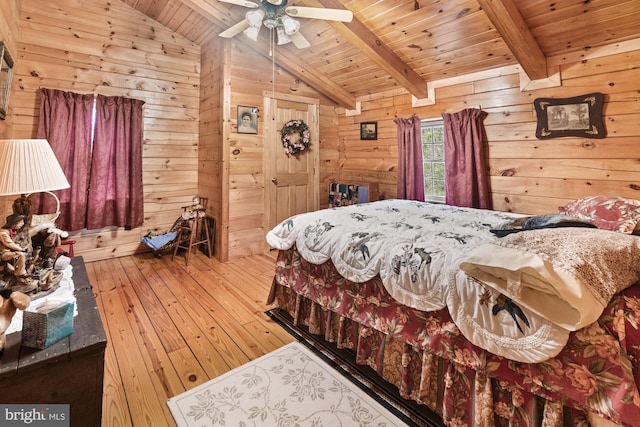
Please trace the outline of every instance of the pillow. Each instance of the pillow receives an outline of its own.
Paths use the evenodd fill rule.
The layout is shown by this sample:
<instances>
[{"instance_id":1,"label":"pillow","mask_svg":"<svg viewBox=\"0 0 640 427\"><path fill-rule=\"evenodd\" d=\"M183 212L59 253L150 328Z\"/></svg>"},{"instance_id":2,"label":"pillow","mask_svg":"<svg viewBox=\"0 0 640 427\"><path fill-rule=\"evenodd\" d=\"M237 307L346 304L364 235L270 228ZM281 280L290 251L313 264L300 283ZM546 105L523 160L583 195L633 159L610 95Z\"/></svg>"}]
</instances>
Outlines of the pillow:
<instances>
[{"instance_id":1,"label":"pillow","mask_svg":"<svg viewBox=\"0 0 640 427\"><path fill-rule=\"evenodd\" d=\"M640 201L621 197L607 196L591 196L585 198L579 199L559 207L559 212L591 221L595 225L599 228L606 230L623 232L629 234L636 234L640 232Z\"/></svg>"}]
</instances>

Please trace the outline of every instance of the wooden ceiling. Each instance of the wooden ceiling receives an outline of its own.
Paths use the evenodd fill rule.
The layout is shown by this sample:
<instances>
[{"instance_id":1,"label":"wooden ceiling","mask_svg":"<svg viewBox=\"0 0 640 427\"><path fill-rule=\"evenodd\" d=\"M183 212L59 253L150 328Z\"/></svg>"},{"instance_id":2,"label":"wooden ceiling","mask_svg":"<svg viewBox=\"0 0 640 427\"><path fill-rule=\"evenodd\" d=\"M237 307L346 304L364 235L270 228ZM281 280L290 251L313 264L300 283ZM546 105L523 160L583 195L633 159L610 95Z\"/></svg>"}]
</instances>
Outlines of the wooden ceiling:
<instances>
[{"instance_id":1,"label":"wooden ceiling","mask_svg":"<svg viewBox=\"0 0 640 427\"><path fill-rule=\"evenodd\" d=\"M511 65L518 64L532 81L548 77L547 65L550 59L568 56L578 58L599 47L621 44L640 46L640 0L290 0L288 5L349 9L355 14L351 23L340 23L300 18L301 32L311 44L307 49L298 49L291 43L276 48L275 60L279 65L341 106L354 109L358 97L395 89L404 89L419 99L427 97L427 83ZM201 44L244 18L247 8L213 0L120 0L197 44ZM264 28L257 43L240 33L236 38L261 54L268 55L268 31Z\"/></svg>"}]
</instances>

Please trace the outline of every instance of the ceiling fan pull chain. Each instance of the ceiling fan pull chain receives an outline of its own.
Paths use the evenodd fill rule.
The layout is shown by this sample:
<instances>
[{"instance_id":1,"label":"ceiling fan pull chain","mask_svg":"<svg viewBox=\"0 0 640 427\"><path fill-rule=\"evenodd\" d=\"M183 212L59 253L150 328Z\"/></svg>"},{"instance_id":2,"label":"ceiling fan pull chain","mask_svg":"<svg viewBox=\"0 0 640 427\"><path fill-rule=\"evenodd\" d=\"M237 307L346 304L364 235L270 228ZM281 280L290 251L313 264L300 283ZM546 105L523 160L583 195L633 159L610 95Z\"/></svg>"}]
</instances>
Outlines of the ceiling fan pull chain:
<instances>
[{"instance_id":1,"label":"ceiling fan pull chain","mask_svg":"<svg viewBox=\"0 0 640 427\"><path fill-rule=\"evenodd\" d=\"M272 98L275 98L275 66L276 68L275 61L275 54L273 51L273 29L271 29L271 39L270 44L272 63Z\"/></svg>"},{"instance_id":2,"label":"ceiling fan pull chain","mask_svg":"<svg viewBox=\"0 0 640 427\"><path fill-rule=\"evenodd\" d=\"M274 53L273 51L274 49L274 32L273 28L270 28L270 32L269 51L269 56L273 57Z\"/></svg>"}]
</instances>

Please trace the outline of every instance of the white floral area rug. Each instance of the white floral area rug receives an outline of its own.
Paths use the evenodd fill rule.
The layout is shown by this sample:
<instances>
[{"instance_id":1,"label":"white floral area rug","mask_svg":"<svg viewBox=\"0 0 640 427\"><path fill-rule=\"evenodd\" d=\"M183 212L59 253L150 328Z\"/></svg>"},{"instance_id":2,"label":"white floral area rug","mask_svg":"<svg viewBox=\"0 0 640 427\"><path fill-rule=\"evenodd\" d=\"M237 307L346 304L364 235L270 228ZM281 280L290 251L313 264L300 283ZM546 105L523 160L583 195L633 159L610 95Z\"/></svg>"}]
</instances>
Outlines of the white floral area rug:
<instances>
[{"instance_id":1,"label":"white floral area rug","mask_svg":"<svg viewBox=\"0 0 640 427\"><path fill-rule=\"evenodd\" d=\"M406 426L404 422L302 344L294 342L250 362L177 396L169 399L167 403L178 427L228 426L239 427L262 426L277 427L310 426L314 427L367 426L385 427Z\"/></svg>"}]
</instances>

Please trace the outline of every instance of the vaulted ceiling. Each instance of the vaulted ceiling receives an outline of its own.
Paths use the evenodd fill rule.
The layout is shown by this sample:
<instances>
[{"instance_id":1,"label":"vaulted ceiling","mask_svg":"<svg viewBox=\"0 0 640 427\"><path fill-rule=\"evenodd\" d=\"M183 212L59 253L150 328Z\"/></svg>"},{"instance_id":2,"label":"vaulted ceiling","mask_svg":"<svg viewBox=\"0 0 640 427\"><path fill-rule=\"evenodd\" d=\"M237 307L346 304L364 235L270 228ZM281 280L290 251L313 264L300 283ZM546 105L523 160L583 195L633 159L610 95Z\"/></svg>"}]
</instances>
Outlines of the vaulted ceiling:
<instances>
[{"instance_id":1,"label":"vaulted ceiling","mask_svg":"<svg viewBox=\"0 0 640 427\"><path fill-rule=\"evenodd\" d=\"M404 89L419 99L428 97L427 83L518 64L530 80L547 79L550 59L568 57L577 60L598 48L622 46L640 48L640 0L326 0L290 0L288 5L351 10L355 16L351 22L337 22L300 18L300 33L311 43L310 47L299 49L291 43L276 47L275 56L276 63L341 106L354 108L359 97L395 89ZM120 0L197 44L201 44L242 20L249 8L216 0ZM236 38L266 57L269 51L269 30L262 30L257 42L240 33Z\"/></svg>"}]
</instances>

